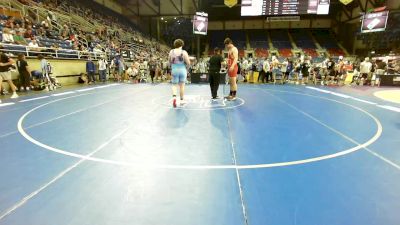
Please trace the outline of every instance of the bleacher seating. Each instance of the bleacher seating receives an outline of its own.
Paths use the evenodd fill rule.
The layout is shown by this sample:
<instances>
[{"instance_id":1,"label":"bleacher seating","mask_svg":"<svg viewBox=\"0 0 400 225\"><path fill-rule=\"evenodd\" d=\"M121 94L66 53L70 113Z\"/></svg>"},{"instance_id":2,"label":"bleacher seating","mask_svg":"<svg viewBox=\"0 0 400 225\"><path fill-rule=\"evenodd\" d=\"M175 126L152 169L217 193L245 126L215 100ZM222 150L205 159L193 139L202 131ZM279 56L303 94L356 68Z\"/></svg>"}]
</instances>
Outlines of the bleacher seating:
<instances>
[{"instance_id":1,"label":"bleacher seating","mask_svg":"<svg viewBox=\"0 0 400 225\"><path fill-rule=\"evenodd\" d=\"M281 57L288 58L293 56L292 50L290 49L279 49L279 54Z\"/></svg>"},{"instance_id":2,"label":"bleacher seating","mask_svg":"<svg viewBox=\"0 0 400 225\"><path fill-rule=\"evenodd\" d=\"M219 49L224 49L224 44L223 42L226 37L226 32L224 31L214 31L210 32L210 40L209 47L210 45L210 50L212 50L216 47L221 48Z\"/></svg>"},{"instance_id":3,"label":"bleacher seating","mask_svg":"<svg viewBox=\"0 0 400 225\"><path fill-rule=\"evenodd\" d=\"M270 37L274 48L279 49L291 49L292 47L288 34L286 30L272 30L268 33Z\"/></svg>"},{"instance_id":4,"label":"bleacher seating","mask_svg":"<svg viewBox=\"0 0 400 225\"><path fill-rule=\"evenodd\" d=\"M304 48L302 49L305 54L312 57L312 58L317 57L318 57L318 54L316 50L311 48Z\"/></svg>"},{"instance_id":5,"label":"bleacher seating","mask_svg":"<svg viewBox=\"0 0 400 225\"><path fill-rule=\"evenodd\" d=\"M294 29L289 31L297 47L303 49L315 49L316 47L316 46L313 40L310 36L307 30L301 29Z\"/></svg>"},{"instance_id":6,"label":"bleacher seating","mask_svg":"<svg viewBox=\"0 0 400 225\"><path fill-rule=\"evenodd\" d=\"M249 37L250 47L256 49L269 49L269 45L267 37L267 34L265 30L256 30L249 32Z\"/></svg>"},{"instance_id":7,"label":"bleacher seating","mask_svg":"<svg viewBox=\"0 0 400 225\"><path fill-rule=\"evenodd\" d=\"M268 50L264 48L258 48L256 49L255 50L255 54L257 58L264 57L268 57L269 55Z\"/></svg>"},{"instance_id":8,"label":"bleacher seating","mask_svg":"<svg viewBox=\"0 0 400 225\"><path fill-rule=\"evenodd\" d=\"M246 47L246 35L244 32L240 31L212 31L214 32L210 32L210 41L209 45L211 50L217 47L221 49L225 48L224 47L224 43L223 42L225 38L230 37L236 47L240 50L240 49L244 50Z\"/></svg>"}]
</instances>

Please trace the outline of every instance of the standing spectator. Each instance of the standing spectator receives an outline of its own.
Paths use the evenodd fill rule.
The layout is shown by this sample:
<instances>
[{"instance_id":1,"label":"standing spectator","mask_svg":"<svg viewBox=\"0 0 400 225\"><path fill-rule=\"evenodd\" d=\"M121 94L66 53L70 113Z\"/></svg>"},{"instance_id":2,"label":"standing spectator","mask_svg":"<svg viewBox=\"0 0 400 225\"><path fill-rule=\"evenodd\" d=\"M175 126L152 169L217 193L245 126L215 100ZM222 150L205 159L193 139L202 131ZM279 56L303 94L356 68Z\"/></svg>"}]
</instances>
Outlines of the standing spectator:
<instances>
[{"instance_id":1,"label":"standing spectator","mask_svg":"<svg viewBox=\"0 0 400 225\"><path fill-rule=\"evenodd\" d=\"M91 83L95 83L95 77L96 67L94 63L90 57L86 64L86 70L89 80L89 84Z\"/></svg>"},{"instance_id":2,"label":"standing spectator","mask_svg":"<svg viewBox=\"0 0 400 225\"><path fill-rule=\"evenodd\" d=\"M261 81L263 84L264 80L266 80L266 73L263 68L264 62L263 58L259 58L257 65L257 70L259 73L258 82L259 82L261 78Z\"/></svg>"},{"instance_id":3,"label":"standing spectator","mask_svg":"<svg viewBox=\"0 0 400 225\"><path fill-rule=\"evenodd\" d=\"M25 91L29 91L30 89L30 75L31 73L27 62L24 54L19 54L18 56L17 67L19 72L20 80L20 91L25 90Z\"/></svg>"},{"instance_id":4,"label":"standing spectator","mask_svg":"<svg viewBox=\"0 0 400 225\"><path fill-rule=\"evenodd\" d=\"M372 69L372 64L367 56L362 63L361 61L360 67L361 81L363 85L368 83L367 82L367 81L370 76Z\"/></svg>"},{"instance_id":5,"label":"standing spectator","mask_svg":"<svg viewBox=\"0 0 400 225\"><path fill-rule=\"evenodd\" d=\"M152 83L154 83L154 76L155 78L156 70L157 66L155 61L154 58L152 58L149 63L148 66L149 64L149 70Z\"/></svg>"},{"instance_id":6,"label":"standing spectator","mask_svg":"<svg viewBox=\"0 0 400 225\"><path fill-rule=\"evenodd\" d=\"M106 60L104 56L103 55L99 61L98 60L99 72L99 80L104 83L106 82L106 71L108 62Z\"/></svg>"},{"instance_id":7,"label":"standing spectator","mask_svg":"<svg viewBox=\"0 0 400 225\"><path fill-rule=\"evenodd\" d=\"M281 72L279 68L280 63L276 56L272 56L272 60L271 64L272 70L272 74L274 85L276 82L276 76L280 74L281 74Z\"/></svg>"},{"instance_id":8,"label":"standing spectator","mask_svg":"<svg viewBox=\"0 0 400 225\"><path fill-rule=\"evenodd\" d=\"M16 92L16 88L17 89L12 80L10 69L13 67L14 61L5 54L3 53L1 53L0 58L0 92L2 87L1 85L3 80L7 81L13 93L11 97L12 98L18 98L18 96Z\"/></svg>"},{"instance_id":9,"label":"standing spectator","mask_svg":"<svg viewBox=\"0 0 400 225\"><path fill-rule=\"evenodd\" d=\"M281 65L282 79L282 83L285 83L288 78L289 73L288 70L289 59L287 57Z\"/></svg>"},{"instance_id":10,"label":"standing spectator","mask_svg":"<svg viewBox=\"0 0 400 225\"><path fill-rule=\"evenodd\" d=\"M269 59L265 59L263 63L263 72L265 75L266 84L267 83L271 80L272 82L272 75L270 71L271 71L271 69ZM261 81L264 82L264 80Z\"/></svg>"},{"instance_id":11,"label":"standing spectator","mask_svg":"<svg viewBox=\"0 0 400 225\"><path fill-rule=\"evenodd\" d=\"M301 65L302 80L302 84L307 84L308 82L309 75L310 63L308 59L306 60L304 60L304 61Z\"/></svg>"}]
</instances>

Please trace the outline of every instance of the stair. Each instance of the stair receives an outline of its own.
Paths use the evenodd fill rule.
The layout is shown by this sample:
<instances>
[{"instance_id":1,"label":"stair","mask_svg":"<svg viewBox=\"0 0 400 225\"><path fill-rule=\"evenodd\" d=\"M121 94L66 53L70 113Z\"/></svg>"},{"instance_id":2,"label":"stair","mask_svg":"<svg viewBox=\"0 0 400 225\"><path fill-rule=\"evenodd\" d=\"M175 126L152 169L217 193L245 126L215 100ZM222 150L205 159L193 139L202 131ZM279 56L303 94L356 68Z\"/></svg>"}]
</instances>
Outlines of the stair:
<instances>
[{"instance_id":1,"label":"stair","mask_svg":"<svg viewBox=\"0 0 400 225\"><path fill-rule=\"evenodd\" d=\"M321 46L312 34L309 32L309 35L313 41L317 48L317 50L322 50L323 48Z\"/></svg>"},{"instance_id":2,"label":"stair","mask_svg":"<svg viewBox=\"0 0 400 225\"><path fill-rule=\"evenodd\" d=\"M291 34L289 33L291 32L287 32L289 39L291 43L293 49L298 49L298 48Z\"/></svg>"}]
</instances>

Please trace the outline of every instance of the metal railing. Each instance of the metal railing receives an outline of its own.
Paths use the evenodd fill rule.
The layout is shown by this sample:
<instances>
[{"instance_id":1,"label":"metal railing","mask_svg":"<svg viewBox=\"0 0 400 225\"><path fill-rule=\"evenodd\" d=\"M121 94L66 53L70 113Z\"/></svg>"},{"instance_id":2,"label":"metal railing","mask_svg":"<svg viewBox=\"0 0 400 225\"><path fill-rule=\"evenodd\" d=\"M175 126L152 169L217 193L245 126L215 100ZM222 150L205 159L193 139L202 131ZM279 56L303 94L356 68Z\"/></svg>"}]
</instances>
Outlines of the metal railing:
<instances>
[{"instance_id":1,"label":"metal railing","mask_svg":"<svg viewBox=\"0 0 400 225\"><path fill-rule=\"evenodd\" d=\"M58 59L86 59L90 58L96 60L102 58L107 58L108 53L102 52L96 52L80 51L68 49L61 49L41 47L31 47L22 45L6 44L0 43L1 47L0 52L9 53L13 54L15 56L21 53L29 57L34 57L40 55L47 57Z\"/></svg>"}]
</instances>

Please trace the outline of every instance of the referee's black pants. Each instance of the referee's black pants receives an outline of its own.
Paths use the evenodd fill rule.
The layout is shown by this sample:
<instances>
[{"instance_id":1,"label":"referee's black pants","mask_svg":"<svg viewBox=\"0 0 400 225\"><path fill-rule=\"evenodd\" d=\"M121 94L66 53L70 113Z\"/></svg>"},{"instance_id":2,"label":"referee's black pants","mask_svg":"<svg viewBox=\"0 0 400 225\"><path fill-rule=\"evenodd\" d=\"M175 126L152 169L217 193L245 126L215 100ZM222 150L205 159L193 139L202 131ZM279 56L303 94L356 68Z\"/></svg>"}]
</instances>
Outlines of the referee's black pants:
<instances>
[{"instance_id":1,"label":"referee's black pants","mask_svg":"<svg viewBox=\"0 0 400 225\"><path fill-rule=\"evenodd\" d=\"M211 91L212 98L216 98L217 96L220 80L220 75L219 71L217 72L210 71L209 74L209 79Z\"/></svg>"}]
</instances>

